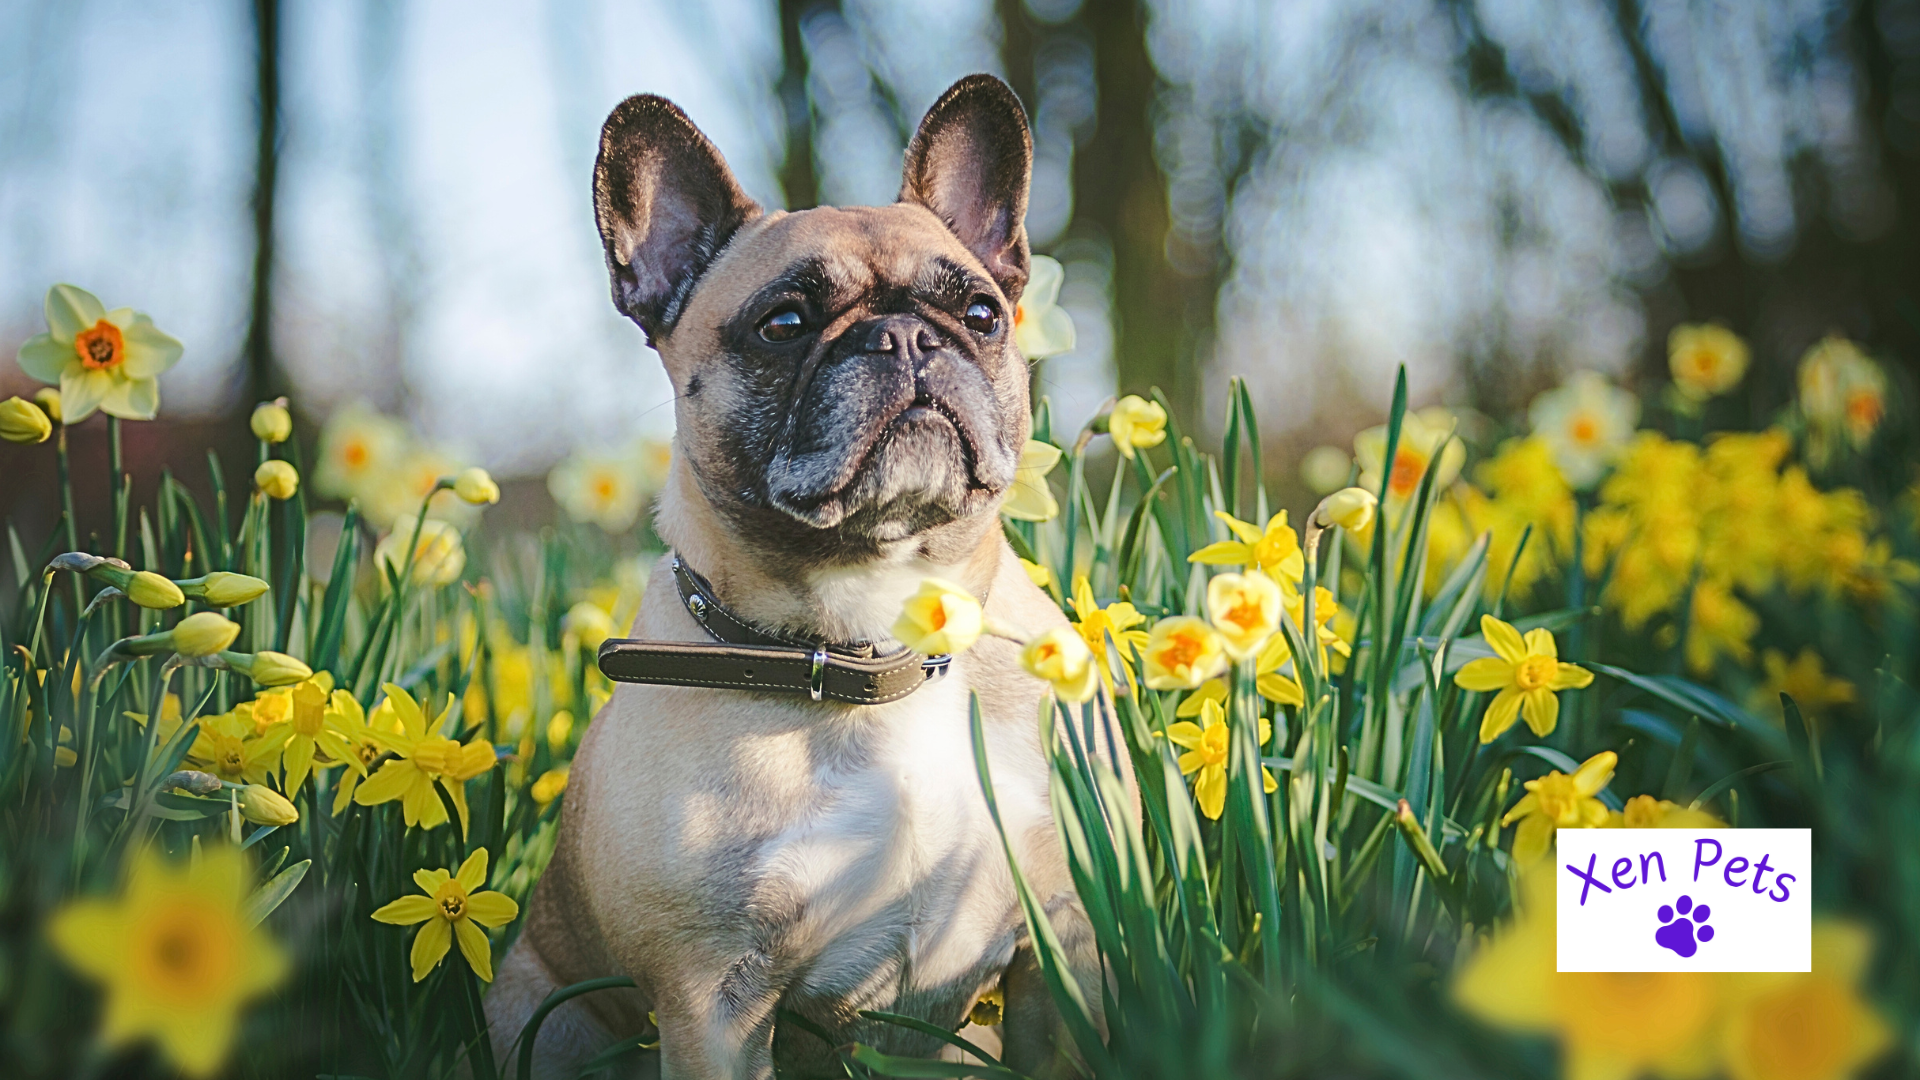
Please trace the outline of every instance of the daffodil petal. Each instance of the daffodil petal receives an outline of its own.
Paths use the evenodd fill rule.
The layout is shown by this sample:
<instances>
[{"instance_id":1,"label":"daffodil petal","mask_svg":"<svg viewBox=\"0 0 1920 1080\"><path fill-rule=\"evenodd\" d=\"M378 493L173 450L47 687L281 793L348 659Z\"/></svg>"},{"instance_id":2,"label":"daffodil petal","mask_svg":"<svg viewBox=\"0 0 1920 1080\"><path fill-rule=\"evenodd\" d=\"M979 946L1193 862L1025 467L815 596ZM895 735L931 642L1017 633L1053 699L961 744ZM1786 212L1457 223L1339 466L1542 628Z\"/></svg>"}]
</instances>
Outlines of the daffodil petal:
<instances>
[{"instance_id":1,"label":"daffodil petal","mask_svg":"<svg viewBox=\"0 0 1920 1080\"><path fill-rule=\"evenodd\" d=\"M1201 769L1195 784L1195 797L1200 809L1209 819L1218 820L1222 815L1228 786L1224 767L1217 765L1210 765Z\"/></svg>"},{"instance_id":2,"label":"daffodil petal","mask_svg":"<svg viewBox=\"0 0 1920 1080\"><path fill-rule=\"evenodd\" d=\"M1523 640L1529 656L1545 656L1557 658L1557 647L1551 632L1543 628L1536 628L1526 633Z\"/></svg>"},{"instance_id":3,"label":"daffodil petal","mask_svg":"<svg viewBox=\"0 0 1920 1080\"><path fill-rule=\"evenodd\" d=\"M1516 832L1513 853L1515 860L1524 865L1536 861L1545 855L1550 847L1555 830L1553 822L1544 816L1535 814L1524 818Z\"/></svg>"},{"instance_id":4,"label":"daffodil petal","mask_svg":"<svg viewBox=\"0 0 1920 1080\"><path fill-rule=\"evenodd\" d=\"M452 933L449 923L445 919L435 916L423 924L415 939L410 955L414 983L419 982L445 957L451 945Z\"/></svg>"},{"instance_id":5,"label":"daffodil petal","mask_svg":"<svg viewBox=\"0 0 1920 1080\"><path fill-rule=\"evenodd\" d=\"M1618 755L1612 751L1604 751L1583 762L1573 777L1574 788L1582 795L1591 796L1596 794L1609 783L1618 760Z\"/></svg>"},{"instance_id":6,"label":"daffodil petal","mask_svg":"<svg viewBox=\"0 0 1920 1080\"><path fill-rule=\"evenodd\" d=\"M1507 660L1497 657L1485 657L1470 661L1456 673L1454 681L1461 688L1472 691L1489 692L1500 690L1513 684L1514 665Z\"/></svg>"},{"instance_id":7,"label":"daffodil petal","mask_svg":"<svg viewBox=\"0 0 1920 1080\"><path fill-rule=\"evenodd\" d=\"M452 925L461 952L477 976L484 982L492 982L491 954L490 945L484 931L469 919L460 919Z\"/></svg>"},{"instance_id":8,"label":"daffodil petal","mask_svg":"<svg viewBox=\"0 0 1920 1080\"><path fill-rule=\"evenodd\" d=\"M159 403L157 379L121 379L113 380L100 400L99 408L110 415L125 419L145 421L153 419L157 414Z\"/></svg>"},{"instance_id":9,"label":"daffodil petal","mask_svg":"<svg viewBox=\"0 0 1920 1080\"><path fill-rule=\"evenodd\" d=\"M131 379L142 380L152 379L164 373L177 363L183 354L184 348L181 342L160 330L146 316L139 316L123 332L127 352L120 369Z\"/></svg>"},{"instance_id":10,"label":"daffodil petal","mask_svg":"<svg viewBox=\"0 0 1920 1080\"><path fill-rule=\"evenodd\" d=\"M466 911L469 918L489 928L501 926L511 921L519 914L519 906L513 899L497 891L484 891L471 894L468 899Z\"/></svg>"},{"instance_id":11,"label":"daffodil petal","mask_svg":"<svg viewBox=\"0 0 1920 1080\"><path fill-rule=\"evenodd\" d=\"M486 882L488 862L487 850L482 847L476 849L462 864L453 877L469 894L479 890Z\"/></svg>"},{"instance_id":12,"label":"daffodil petal","mask_svg":"<svg viewBox=\"0 0 1920 1080\"><path fill-rule=\"evenodd\" d=\"M30 338L20 346L16 357L20 366L31 378L54 385L59 382L63 371L69 361L75 358L74 347L69 343L62 343L49 333L43 333Z\"/></svg>"},{"instance_id":13,"label":"daffodil petal","mask_svg":"<svg viewBox=\"0 0 1920 1080\"><path fill-rule=\"evenodd\" d=\"M1541 687L1524 693L1521 704L1522 715L1530 728L1536 735L1544 738L1556 728L1559 709L1559 700L1551 690Z\"/></svg>"},{"instance_id":14,"label":"daffodil petal","mask_svg":"<svg viewBox=\"0 0 1920 1080\"><path fill-rule=\"evenodd\" d=\"M61 407L64 424L71 426L90 416L99 406L112 384L111 377L102 371L91 371L75 366L64 370L60 378Z\"/></svg>"},{"instance_id":15,"label":"daffodil petal","mask_svg":"<svg viewBox=\"0 0 1920 1080\"><path fill-rule=\"evenodd\" d=\"M1480 728L1480 739L1482 743L1490 743L1512 726L1518 716L1521 700L1521 692L1514 687L1507 687L1498 694L1488 706Z\"/></svg>"},{"instance_id":16,"label":"daffodil petal","mask_svg":"<svg viewBox=\"0 0 1920 1080\"><path fill-rule=\"evenodd\" d=\"M1205 546L1189 556L1189 562L1210 565L1244 565L1253 561L1253 551L1248 544L1231 541L1220 541Z\"/></svg>"},{"instance_id":17,"label":"daffodil petal","mask_svg":"<svg viewBox=\"0 0 1920 1080\"><path fill-rule=\"evenodd\" d=\"M411 925L434 917L437 913L437 906L430 896L410 894L401 897L377 909L371 917L380 922L398 925Z\"/></svg>"},{"instance_id":18,"label":"daffodil petal","mask_svg":"<svg viewBox=\"0 0 1920 1080\"><path fill-rule=\"evenodd\" d=\"M107 315L104 305L90 292L72 285L58 284L49 289L45 302L44 311L50 332L70 343L80 332L93 326Z\"/></svg>"},{"instance_id":19,"label":"daffodil petal","mask_svg":"<svg viewBox=\"0 0 1920 1080\"><path fill-rule=\"evenodd\" d=\"M1533 812L1538 805L1538 799L1534 794L1528 793L1519 800L1500 820L1503 827Z\"/></svg>"},{"instance_id":20,"label":"daffodil petal","mask_svg":"<svg viewBox=\"0 0 1920 1080\"><path fill-rule=\"evenodd\" d=\"M1265 531L1251 523L1242 521L1223 511L1216 510L1213 515L1228 527L1233 534L1248 545L1260 543ZM1276 514L1276 518L1284 526L1284 517Z\"/></svg>"},{"instance_id":21,"label":"daffodil petal","mask_svg":"<svg viewBox=\"0 0 1920 1080\"><path fill-rule=\"evenodd\" d=\"M354 797L354 803L368 807L403 797L422 775L419 770L410 760L392 760L385 764L370 777L359 785Z\"/></svg>"},{"instance_id":22,"label":"daffodil petal","mask_svg":"<svg viewBox=\"0 0 1920 1080\"><path fill-rule=\"evenodd\" d=\"M1510 624L1489 615L1482 615L1481 626L1486 641L1499 657L1513 664L1518 664L1526 658L1527 654L1525 642L1519 632Z\"/></svg>"},{"instance_id":23,"label":"daffodil petal","mask_svg":"<svg viewBox=\"0 0 1920 1080\"><path fill-rule=\"evenodd\" d=\"M1167 738L1177 745L1192 749L1200 745L1203 729L1198 725L1190 721L1178 721L1167 726L1166 732Z\"/></svg>"},{"instance_id":24,"label":"daffodil petal","mask_svg":"<svg viewBox=\"0 0 1920 1080\"><path fill-rule=\"evenodd\" d=\"M1594 677L1593 672L1574 664L1560 663L1548 686L1554 690L1583 688L1591 684Z\"/></svg>"},{"instance_id":25,"label":"daffodil petal","mask_svg":"<svg viewBox=\"0 0 1920 1080\"><path fill-rule=\"evenodd\" d=\"M1263 697L1278 704L1300 706L1304 705L1304 693L1299 683L1293 679L1276 673L1268 673L1257 676L1257 692Z\"/></svg>"},{"instance_id":26,"label":"daffodil petal","mask_svg":"<svg viewBox=\"0 0 1920 1080\"><path fill-rule=\"evenodd\" d=\"M418 887L422 889L429 897L436 896L441 887L451 880L451 875L445 869L431 868L423 868L413 873L413 879Z\"/></svg>"}]
</instances>

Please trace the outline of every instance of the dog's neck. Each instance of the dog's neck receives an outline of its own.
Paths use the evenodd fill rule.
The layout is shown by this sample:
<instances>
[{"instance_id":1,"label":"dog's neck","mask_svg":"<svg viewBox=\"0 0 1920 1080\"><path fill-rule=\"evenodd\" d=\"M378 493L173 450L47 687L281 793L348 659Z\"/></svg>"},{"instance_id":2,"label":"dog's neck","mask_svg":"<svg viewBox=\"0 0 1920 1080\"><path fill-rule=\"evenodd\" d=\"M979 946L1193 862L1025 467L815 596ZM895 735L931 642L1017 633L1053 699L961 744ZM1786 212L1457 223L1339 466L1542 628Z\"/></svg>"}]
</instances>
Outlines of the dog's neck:
<instances>
[{"instance_id":1,"label":"dog's neck","mask_svg":"<svg viewBox=\"0 0 1920 1080\"><path fill-rule=\"evenodd\" d=\"M693 570L706 577L722 605L755 626L803 638L840 642L893 643L891 630L905 602L928 576L941 577L962 585L984 602L999 561L1001 544L995 515L976 525L978 536L957 547L965 556L956 562L934 561L922 555L923 546L910 539L884 545L880 556L858 564L807 563L804 552L767 553L755 539L742 536L708 501L678 445L661 495L657 526L662 537Z\"/></svg>"}]
</instances>

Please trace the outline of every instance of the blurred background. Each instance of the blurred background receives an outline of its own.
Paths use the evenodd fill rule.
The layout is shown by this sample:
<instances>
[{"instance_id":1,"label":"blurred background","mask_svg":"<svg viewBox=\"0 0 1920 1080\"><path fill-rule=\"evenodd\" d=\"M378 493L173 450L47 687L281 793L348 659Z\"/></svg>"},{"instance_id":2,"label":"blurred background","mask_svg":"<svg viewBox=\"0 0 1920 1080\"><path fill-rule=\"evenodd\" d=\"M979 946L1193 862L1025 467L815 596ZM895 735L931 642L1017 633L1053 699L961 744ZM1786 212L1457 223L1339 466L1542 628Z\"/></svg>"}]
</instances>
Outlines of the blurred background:
<instances>
[{"instance_id":1,"label":"blurred background","mask_svg":"<svg viewBox=\"0 0 1920 1080\"><path fill-rule=\"evenodd\" d=\"M45 287L61 280L146 311L188 349L165 383L162 422L129 433L131 455L213 440L214 423L281 393L314 420L356 400L402 417L453 456L532 478L577 447L670 433L669 386L638 331L612 311L591 214L589 178L600 120L626 94L656 92L678 101L722 149L747 190L769 207L891 200L903 147L925 107L957 76L984 69L1007 77L1029 107L1037 153L1029 227L1035 248L1062 261L1078 347L1037 365L1036 384L1071 431L1114 392L1163 387L1187 426L1214 429L1227 377L1248 378L1275 464L1382 418L1396 365L1408 365L1415 405L1443 402L1501 415L1572 368L1597 368L1632 383L1664 374L1667 331L1682 321L1722 320L1752 341L1751 406L1760 422L1790 396L1793 366L1810 343L1838 329L1910 373L1920 336L1914 256L1920 187L1920 0L1142 0L821 0L257 1L7 0L0 4L0 354L41 329ZM0 459L0 516L50 481L45 454ZM76 469L103 453L95 419L75 432ZM15 365L3 364L0 395L31 392Z\"/></svg>"}]
</instances>

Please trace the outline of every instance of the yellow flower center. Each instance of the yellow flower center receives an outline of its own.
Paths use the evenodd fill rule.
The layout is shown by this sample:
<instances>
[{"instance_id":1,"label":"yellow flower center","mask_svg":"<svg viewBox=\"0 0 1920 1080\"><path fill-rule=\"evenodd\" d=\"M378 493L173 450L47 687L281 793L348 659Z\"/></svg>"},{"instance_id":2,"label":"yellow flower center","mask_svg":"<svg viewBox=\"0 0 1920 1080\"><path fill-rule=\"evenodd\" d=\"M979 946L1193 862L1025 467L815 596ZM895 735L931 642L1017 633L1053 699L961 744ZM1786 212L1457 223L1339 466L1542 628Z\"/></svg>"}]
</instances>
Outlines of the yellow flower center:
<instances>
[{"instance_id":1,"label":"yellow flower center","mask_svg":"<svg viewBox=\"0 0 1920 1080\"><path fill-rule=\"evenodd\" d=\"M362 766L370 768L382 753L381 748L375 744L367 742L362 742L355 745L354 751Z\"/></svg>"},{"instance_id":2,"label":"yellow flower center","mask_svg":"<svg viewBox=\"0 0 1920 1080\"><path fill-rule=\"evenodd\" d=\"M1539 780L1529 789L1536 799L1540 814L1562 826L1578 825L1579 820L1579 807L1582 797L1575 787L1571 776L1555 772Z\"/></svg>"},{"instance_id":3,"label":"yellow flower center","mask_svg":"<svg viewBox=\"0 0 1920 1080\"><path fill-rule=\"evenodd\" d=\"M592 488L595 498L602 502L610 502L614 497L617 491L617 484L613 477L604 474L595 478Z\"/></svg>"},{"instance_id":4,"label":"yellow flower center","mask_svg":"<svg viewBox=\"0 0 1920 1080\"><path fill-rule=\"evenodd\" d=\"M1531 655L1514 667L1514 685L1525 692L1548 686L1557 671L1558 663L1553 657Z\"/></svg>"},{"instance_id":5,"label":"yellow flower center","mask_svg":"<svg viewBox=\"0 0 1920 1080\"><path fill-rule=\"evenodd\" d=\"M438 890L436 898L439 916L451 923L465 918L468 896L466 889L456 880L450 880Z\"/></svg>"},{"instance_id":6,"label":"yellow flower center","mask_svg":"<svg viewBox=\"0 0 1920 1080\"><path fill-rule=\"evenodd\" d=\"M244 748L240 738L226 735L215 735L212 763L216 773L223 779L230 780L241 778L244 764Z\"/></svg>"},{"instance_id":7,"label":"yellow flower center","mask_svg":"<svg viewBox=\"0 0 1920 1080\"><path fill-rule=\"evenodd\" d=\"M1199 746L1193 749L1199 754L1203 765L1223 765L1227 762L1229 727L1223 723L1217 723L1203 730Z\"/></svg>"},{"instance_id":8,"label":"yellow flower center","mask_svg":"<svg viewBox=\"0 0 1920 1080\"><path fill-rule=\"evenodd\" d=\"M94 326L79 333L75 338L74 349L83 366L90 370L107 370L119 365L125 360L125 344L121 330L109 321L101 319Z\"/></svg>"},{"instance_id":9,"label":"yellow flower center","mask_svg":"<svg viewBox=\"0 0 1920 1080\"><path fill-rule=\"evenodd\" d=\"M317 736L322 729L328 695L311 681L296 688L291 696L293 728L298 734L311 738Z\"/></svg>"},{"instance_id":10,"label":"yellow flower center","mask_svg":"<svg viewBox=\"0 0 1920 1080\"><path fill-rule=\"evenodd\" d=\"M271 725L288 721L292 715L292 703L290 697L284 694L275 694L258 698L254 703L252 714L256 734L264 733Z\"/></svg>"},{"instance_id":11,"label":"yellow flower center","mask_svg":"<svg viewBox=\"0 0 1920 1080\"><path fill-rule=\"evenodd\" d=\"M131 964L142 986L156 999L182 1004L197 1003L220 997L233 983L239 945L237 924L203 902L177 897L141 913L135 922Z\"/></svg>"}]
</instances>

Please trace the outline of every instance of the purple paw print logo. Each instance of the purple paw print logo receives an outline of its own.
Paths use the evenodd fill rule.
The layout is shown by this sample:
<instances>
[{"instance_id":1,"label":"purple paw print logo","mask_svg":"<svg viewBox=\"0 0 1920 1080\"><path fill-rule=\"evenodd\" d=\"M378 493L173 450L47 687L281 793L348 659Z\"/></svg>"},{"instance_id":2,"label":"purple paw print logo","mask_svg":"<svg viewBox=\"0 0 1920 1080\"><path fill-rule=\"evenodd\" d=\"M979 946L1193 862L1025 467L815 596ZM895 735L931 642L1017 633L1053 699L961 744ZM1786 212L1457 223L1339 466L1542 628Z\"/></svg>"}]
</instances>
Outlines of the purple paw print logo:
<instances>
[{"instance_id":1,"label":"purple paw print logo","mask_svg":"<svg viewBox=\"0 0 1920 1080\"><path fill-rule=\"evenodd\" d=\"M1681 895L1673 905L1662 905L1657 913L1661 925L1654 934L1656 943L1685 958L1694 957L1700 943L1711 941L1714 935L1714 929L1706 924L1710 914L1710 908L1704 904L1696 906L1688 895Z\"/></svg>"}]
</instances>

